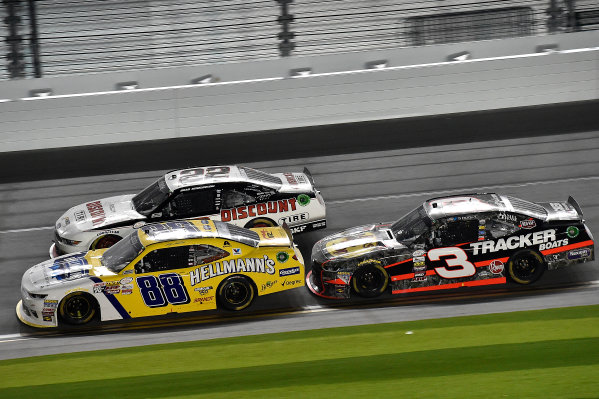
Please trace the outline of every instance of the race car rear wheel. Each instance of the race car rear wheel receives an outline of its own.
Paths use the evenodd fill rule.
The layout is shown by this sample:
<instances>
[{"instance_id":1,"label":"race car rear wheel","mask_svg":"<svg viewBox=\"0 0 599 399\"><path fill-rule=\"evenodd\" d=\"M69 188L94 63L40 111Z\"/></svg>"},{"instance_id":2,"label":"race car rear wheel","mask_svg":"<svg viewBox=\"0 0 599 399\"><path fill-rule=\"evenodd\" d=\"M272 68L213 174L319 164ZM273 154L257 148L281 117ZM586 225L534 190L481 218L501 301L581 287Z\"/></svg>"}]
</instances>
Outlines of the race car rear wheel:
<instances>
[{"instance_id":1,"label":"race car rear wheel","mask_svg":"<svg viewBox=\"0 0 599 399\"><path fill-rule=\"evenodd\" d=\"M389 282L389 276L379 261L372 259L368 259L359 263L357 268L352 277L351 284L354 291L360 296L370 298L381 295L387 287Z\"/></svg>"},{"instance_id":2,"label":"race car rear wheel","mask_svg":"<svg viewBox=\"0 0 599 399\"><path fill-rule=\"evenodd\" d=\"M276 223L272 220L268 218L256 218L247 223L245 227L248 228L252 228L271 227L275 227Z\"/></svg>"},{"instance_id":3,"label":"race car rear wheel","mask_svg":"<svg viewBox=\"0 0 599 399\"><path fill-rule=\"evenodd\" d=\"M91 249L93 250L98 249L108 248L115 244L122 239L121 238L121 237L114 235L106 235L100 237L94 241L90 248Z\"/></svg>"},{"instance_id":4,"label":"race car rear wheel","mask_svg":"<svg viewBox=\"0 0 599 399\"><path fill-rule=\"evenodd\" d=\"M58 311L61 320L69 324L79 325L87 323L93 319L97 312L98 308L97 302L95 300L91 295L79 292L75 292L66 296L60 303Z\"/></svg>"},{"instance_id":5,"label":"race car rear wheel","mask_svg":"<svg viewBox=\"0 0 599 399\"><path fill-rule=\"evenodd\" d=\"M512 280L520 284L531 284L540 278L545 269L543 258L536 252L528 250L522 250L513 255L508 262L508 274Z\"/></svg>"},{"instance_id":6,"label":"race car rear wheel","mask_svg":"<svg viewBox=\"0 0 599 399\"><path fill-rule=\"evenodd\" d=\"M226 309L235 311L244 309L250 305L254 298L256 291L254 285L244 276L237 275L226 278L220 285L217 290L217 300L219 305Z\"/></svg>"}]
</instances>

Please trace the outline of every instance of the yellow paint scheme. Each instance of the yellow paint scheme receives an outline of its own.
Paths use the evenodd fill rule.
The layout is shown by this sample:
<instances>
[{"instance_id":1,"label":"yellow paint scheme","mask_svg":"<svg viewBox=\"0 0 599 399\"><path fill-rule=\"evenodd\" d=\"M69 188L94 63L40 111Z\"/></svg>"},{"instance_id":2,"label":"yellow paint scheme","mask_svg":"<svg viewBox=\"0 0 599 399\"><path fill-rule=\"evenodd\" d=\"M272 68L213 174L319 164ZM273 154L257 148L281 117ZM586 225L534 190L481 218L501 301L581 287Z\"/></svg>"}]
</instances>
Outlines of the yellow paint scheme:
<instances>
[{"instance_id":1,"label":"yellow paint scheme","mask_svg":"<svg viewBox=\"0 0 599 399\"><path fill-rule=\"evenodd\" d=\"M136 258L116 275L100 264L99 259L106 249L90 251L86 254L86 258L93 268L89 273L100 281L94 285L94 295L106 295L114 305L115 299L130 317L139 317L213 309L217 307L216 292L220 283L231 275L241 275L249 277L255 286L257 295L264 295L303 286L305 271L301 254L289 242L285 230L280 227L251 229L260 234L260 243L257 248L232 240L217 237L213 223L190 221L200 227L212 226L212 233L207 229L207 237L170 240L160 240L150 237L143 230L138 231L140 239L145 248ZM169 270L146 273L136 273L134 266L147 254L157 249L178 246L201 245L209 245L226 250L230 255L216 261L200 265L175 265ZM153 276L161 283L160 275L172 273L180 275L189 300L185 303L175 304L167 303L163 306L149 307L143 300L137 279ZM254 272L246 261L253 258ZM234 260L236 267L235 272L231 272L231 264ZM265 267L259 267L262 260ZM229 266L227 271L224 261ZM177 282L171 278L170 283ZM161 287L164 299L164 288ZM103 314L102 319L108 318Z\"/></svg>"}]
</instances>

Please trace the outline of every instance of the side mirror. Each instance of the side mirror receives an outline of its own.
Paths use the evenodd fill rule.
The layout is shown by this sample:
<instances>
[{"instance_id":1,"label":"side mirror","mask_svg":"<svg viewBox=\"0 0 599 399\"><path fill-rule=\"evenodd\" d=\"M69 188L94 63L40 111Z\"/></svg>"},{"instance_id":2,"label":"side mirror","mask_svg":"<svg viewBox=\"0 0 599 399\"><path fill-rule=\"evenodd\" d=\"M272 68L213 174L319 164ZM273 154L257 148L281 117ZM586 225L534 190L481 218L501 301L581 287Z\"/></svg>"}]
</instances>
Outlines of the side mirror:
<instances>
[{"instance_id":1,"label":"side mirror","mask_svg":"<svg viewBox=\"0 0 599 399\"><path fill-rule=\"evenodd\" d=\"M436 236L433 240L433 245L436 247L440 247L442 246L442 242L441 238L437 237Z\"/></svg>"}]
</instances>

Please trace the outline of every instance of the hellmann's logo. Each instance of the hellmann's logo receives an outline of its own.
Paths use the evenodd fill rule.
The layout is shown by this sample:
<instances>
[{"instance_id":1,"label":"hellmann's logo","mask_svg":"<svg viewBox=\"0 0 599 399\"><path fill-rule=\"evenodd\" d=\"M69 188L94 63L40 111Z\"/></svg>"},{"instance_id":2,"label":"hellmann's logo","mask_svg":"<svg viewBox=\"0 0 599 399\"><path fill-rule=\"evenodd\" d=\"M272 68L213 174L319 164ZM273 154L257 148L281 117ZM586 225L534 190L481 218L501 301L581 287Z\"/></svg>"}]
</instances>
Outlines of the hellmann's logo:
<instances>
[{"instance_id":1,"label":"hellmann's logo","mask_svg":"<svg viewBox=\"0 0 599 399\"><path fill-rule=\"evenodd\" d=\"M528 247L535 245L539 245L539 249L540 251L561 246L568 245L568 239L556 240L556 229L551 229L533 233L505 238L499 238L498 240L494 240L472 243L469 245L473 250L473 255L482 254L489 252L496 252L504 250L511 250L519 248Z\"/></svg>"},{"instance_id":2,"label":"hellmann's logo","mask_svg":"<svg viewBox=\"0 0 599 399\"><path fill-rule=\"evenodd\" d=\"M296 198L292 198L288 199L275 201L270 201L266 203L261 203L253 205L237 207L237 208L221 210L221 220L224 222L228 222L232 220L244 219L250 217L254 217L269 214L284 212L295 211L297 208L297 202Z\"/></svg>"},{"instance_id":3,"label":"hellmann's logo","mask_svg":"<svg viewBox=\"0 0 599 399\"><path fill-rule=\"evenodd\" d=\"M262 258L245 258L233 259L229 261L225 260L221 262L217 262L199 267L190 272L190 281L191 287L202 282L218 276L242 272L248 272L263 273L273 275L275 272L275 262L266 255Z\"/></svg>"}]
</instances>

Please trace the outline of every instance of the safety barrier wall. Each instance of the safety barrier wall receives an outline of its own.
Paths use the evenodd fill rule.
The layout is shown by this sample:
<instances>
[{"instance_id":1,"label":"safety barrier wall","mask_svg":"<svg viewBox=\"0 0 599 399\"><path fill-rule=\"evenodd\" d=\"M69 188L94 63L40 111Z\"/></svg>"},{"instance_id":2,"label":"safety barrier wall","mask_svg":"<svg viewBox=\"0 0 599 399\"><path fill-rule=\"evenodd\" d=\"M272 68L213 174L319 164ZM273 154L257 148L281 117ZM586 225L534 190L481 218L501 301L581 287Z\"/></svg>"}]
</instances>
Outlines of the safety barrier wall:
<instances>
[{"instance_id":1,"label":"safety barrier wall","mask_svg":"<svg viewBox=\"0 0 599 399\"><path fill-rule=\"evenodd\" d=\"M46 78L0 85L0 113L0 151L14 151L256 131L357 121L431 115L588 100L599 98L599 48L588 48L599 43L597 31L568 34L406 49L394 51L358 53L316 58L296 57L264 63L230 64L203 70L190 68L117 74L103 74L64 78ZM126 80L137 80L142 90L114 91L114 83ZM210 73L217 83L189 85L189 79ZM28 97L29 89L52 88L53 97ZM446 56L468 50L472 58L465 61L446 61ZM387 68L364 70L364 62L386 60ZM289 77L289 71L298 68L311 68L312 76ZM538 46L548 46L559 51L536 52ZM176 87L154 89L159 83ZM81 94L103 90L103 94Z\"/></svg>"}]
</instances>

